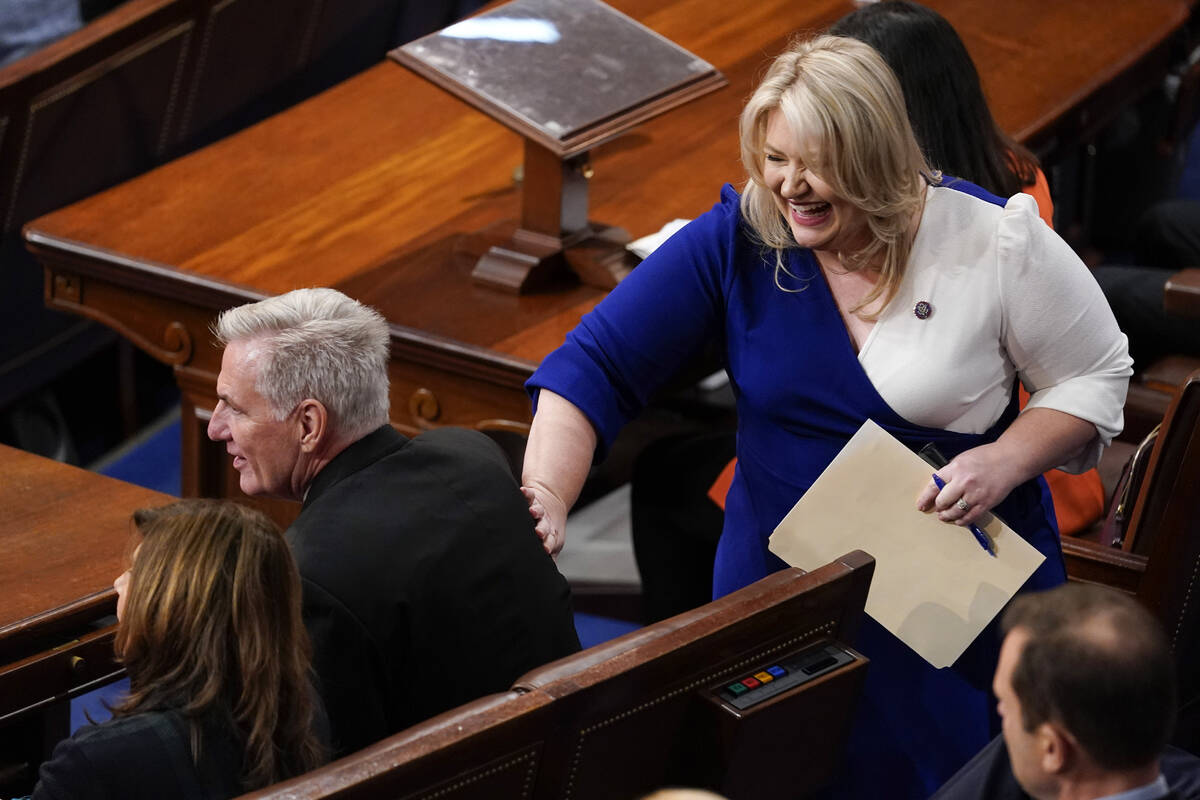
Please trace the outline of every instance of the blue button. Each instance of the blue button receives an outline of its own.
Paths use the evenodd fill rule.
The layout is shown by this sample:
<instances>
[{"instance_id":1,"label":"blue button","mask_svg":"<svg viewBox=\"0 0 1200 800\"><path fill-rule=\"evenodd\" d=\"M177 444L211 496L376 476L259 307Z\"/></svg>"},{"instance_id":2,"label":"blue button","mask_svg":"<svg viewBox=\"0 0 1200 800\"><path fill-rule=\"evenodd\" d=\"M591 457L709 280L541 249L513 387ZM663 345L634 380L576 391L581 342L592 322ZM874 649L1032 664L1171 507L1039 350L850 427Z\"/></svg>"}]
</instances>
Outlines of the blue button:
<instances>
[{"instance_id":1,"label":"blue button","mask_svg":"<svg viewBox=\"0 0 1200 800\"><path fill-rule=\"evenodd\" d=\"M781 677L787 674L787 670L780 666L776 665L767 668L766 671L772 675L777 678Z\"/></svg>"}]
</instances>

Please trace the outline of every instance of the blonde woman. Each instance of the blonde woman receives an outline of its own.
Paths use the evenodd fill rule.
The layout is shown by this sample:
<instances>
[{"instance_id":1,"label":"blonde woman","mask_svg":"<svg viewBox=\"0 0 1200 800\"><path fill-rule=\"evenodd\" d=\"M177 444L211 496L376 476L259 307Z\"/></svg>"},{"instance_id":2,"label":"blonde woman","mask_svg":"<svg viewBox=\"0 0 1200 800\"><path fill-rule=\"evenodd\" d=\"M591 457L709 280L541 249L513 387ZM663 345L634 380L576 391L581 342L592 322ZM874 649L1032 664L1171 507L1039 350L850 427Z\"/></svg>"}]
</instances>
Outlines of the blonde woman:
<instances>
[{"instance_id":1,"label":"blonde woman","mask_svg":"<svg viewBox=\"0 0 1200 800\"><path fill-rule=\"evenodd\" d=\"M139 539L130 569L115 580L119 626L114 648L130 674L130 695L114 708L111 721L82 728L60 744L42 768L33 798L228 798L304 772L323 762L323 748L314 732L314 694L309 681L309 643L300 617L300 578L280 531L262 514L230 502L190 500L135 512L134 522Z\"/></svg>"},{"instance_id":2,"label":"blonde woman","mask_svg":"<svg viewBox=\"0 0 1200 800\"><path fill-rule=\"evenodd\" d=\"M874 49L856 40L827 36L795 44L774 62L741 116L741 155L748 179L742 194L726 185L716 206L673 237L606 298L542 364L527 385L537 404L523 472L524 491L547 551L563 547L566 512L576 498L591 462L672 373L710 340L721 340L738 407L737 469L728 497L714 573L714 596L721 596L784 566L766 548L771 531L867 418L916 449L932 441L951 461L938 472L946 488L930 483L913 504L947 522L966 525L993 509L1048 557L1026 588L1057 585L1066 578L1049 500L1036 476L1056 465L1085 470L1119 430L1130 365L1124 337L1085 266L1039 218L1033 200L1020 194L1006 202L967 182L947 181L928 167L914 138L896 78ZM873 659L854 749L872 760L851 775L880 775L883 785L859 791L860 796L925 797L990 738L988 686L999 642L987 631L952 670L935 671L868 619L857 644ZM1019 418L1014 398L1018 378L1033 398Z\"/></svg>"}]
</instances>

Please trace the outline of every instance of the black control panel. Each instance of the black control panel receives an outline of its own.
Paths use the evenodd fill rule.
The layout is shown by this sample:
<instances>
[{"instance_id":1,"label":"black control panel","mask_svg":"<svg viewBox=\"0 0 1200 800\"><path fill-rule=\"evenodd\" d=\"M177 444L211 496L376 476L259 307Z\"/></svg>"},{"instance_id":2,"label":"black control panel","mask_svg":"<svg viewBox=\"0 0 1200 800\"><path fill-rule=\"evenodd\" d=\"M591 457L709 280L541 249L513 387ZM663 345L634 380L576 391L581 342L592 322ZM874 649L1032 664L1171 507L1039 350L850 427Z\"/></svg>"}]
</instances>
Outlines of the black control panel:
<instances>
[{"instance_id":1,"label":"black control panel","mask_svg":"<svg viewBox=\"0 0 1200 800\"><path fill-rule=\"evenodd\" d=\"M761 667L731 681L714 690L716 695L725 702L740 710L744 710L781 694L792 688L821 676L855 660L855 656L831 641L798 651L775 662L767 662Z\"/></svg>"}]
</instances>

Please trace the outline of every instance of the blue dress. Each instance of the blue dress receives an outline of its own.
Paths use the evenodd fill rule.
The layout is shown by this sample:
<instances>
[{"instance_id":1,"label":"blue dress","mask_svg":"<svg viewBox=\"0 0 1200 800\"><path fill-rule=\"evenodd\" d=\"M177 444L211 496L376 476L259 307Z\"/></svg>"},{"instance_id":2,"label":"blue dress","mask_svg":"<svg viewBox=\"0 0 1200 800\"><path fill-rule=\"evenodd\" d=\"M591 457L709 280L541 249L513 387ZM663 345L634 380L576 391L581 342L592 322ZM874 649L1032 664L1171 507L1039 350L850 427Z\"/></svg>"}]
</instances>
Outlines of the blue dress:
<instances>
[{"instance_id":1,"label":"blue dress","mask_svg":"<svg viewBox=\"0 0 1200 800\"><path fill-rule=\"evenodd\" d=\"M718 204L660 247L580 323L563 346L549 355L527 384L531 392L544 387L570 400L593 421L603 450L673 372L713 339L720 337L738 404L737 469L726 500L725 521L714 568L714 597L725 595L786 566L766 548L771 532L866 419L871 419L915 450L932 441L950 459L962 451L995 440L1016 415L1016 397L993 427L982 434L963 434L914 425L889 408L864 371L812 251L797 248L784 253L789 273L775 283L773 253L754 243L740 218L737 193L727 184ZM986 630L952 669L936 670L867 617L855 644L872 661L851 744L848 769L836 795L848 797L926 797L992 738L992 705L989 688L1000 644L994 626ZM1015 489L994 511L1048 558L1025 586L1046 589L1066 579L1049 492L1040 476ZM954 187L1003 206L1003 201L964 181Z\"/></svg>"}]
</instances>

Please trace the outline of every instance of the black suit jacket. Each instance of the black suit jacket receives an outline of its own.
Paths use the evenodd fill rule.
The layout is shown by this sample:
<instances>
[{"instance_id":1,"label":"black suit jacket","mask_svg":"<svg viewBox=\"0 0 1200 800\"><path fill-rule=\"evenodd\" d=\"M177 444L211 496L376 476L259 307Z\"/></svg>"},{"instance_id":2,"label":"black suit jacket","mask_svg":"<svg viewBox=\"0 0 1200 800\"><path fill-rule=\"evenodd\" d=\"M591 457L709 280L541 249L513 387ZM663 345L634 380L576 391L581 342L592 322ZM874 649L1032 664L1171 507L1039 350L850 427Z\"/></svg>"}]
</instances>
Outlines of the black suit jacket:
<instances>
[{"instance_id":1,"label":"black suit jacket","mask_svg":"<svg viewBox=\"0 0 1200 800\"><path fill-rule=\"evenodd\" d=\"M568 585L540 544L525 502L501 449L482 433L452 427L431 431L410 440L385 425L344 450L319 472L308 490L300 516L287 532L303 580L304 618L314 645L314 663L337 755L353 751L415 723L489 693L504 691L525 671L578 650Z\"/></svg>"},{"instance_id":2,"label":"black suit jacket","mask_svg":"<svg viewBox=\"0 0 1200 800\"><path fill-rule=\"evenodd\" d=\"M239 778L242 768L241 738L233 731L232 723L224 724L210 720L203 724L199 764L192 762L188 722L179 711L141 713L83 727L57 745L50 760L42 764L32 800L160 800L165 797L186 800L220 800L243 794Z\"/></svg>"},{"instance_id":3,"label":"black suit jacket","mask_svg":"<svg viewBox=\"0 0 1200 800\"><path fill-rule=\"evenodd\" d=\"M997 736L942 787L930 800L1032 800L1023 790L1013 775L1009 756L1002 736ZM1160 770L1165 777L1171 791L1163 800L1200 800L1200 759L1188 752L1169 746L1160 755Z\"/></svg>"}]
</instances>

